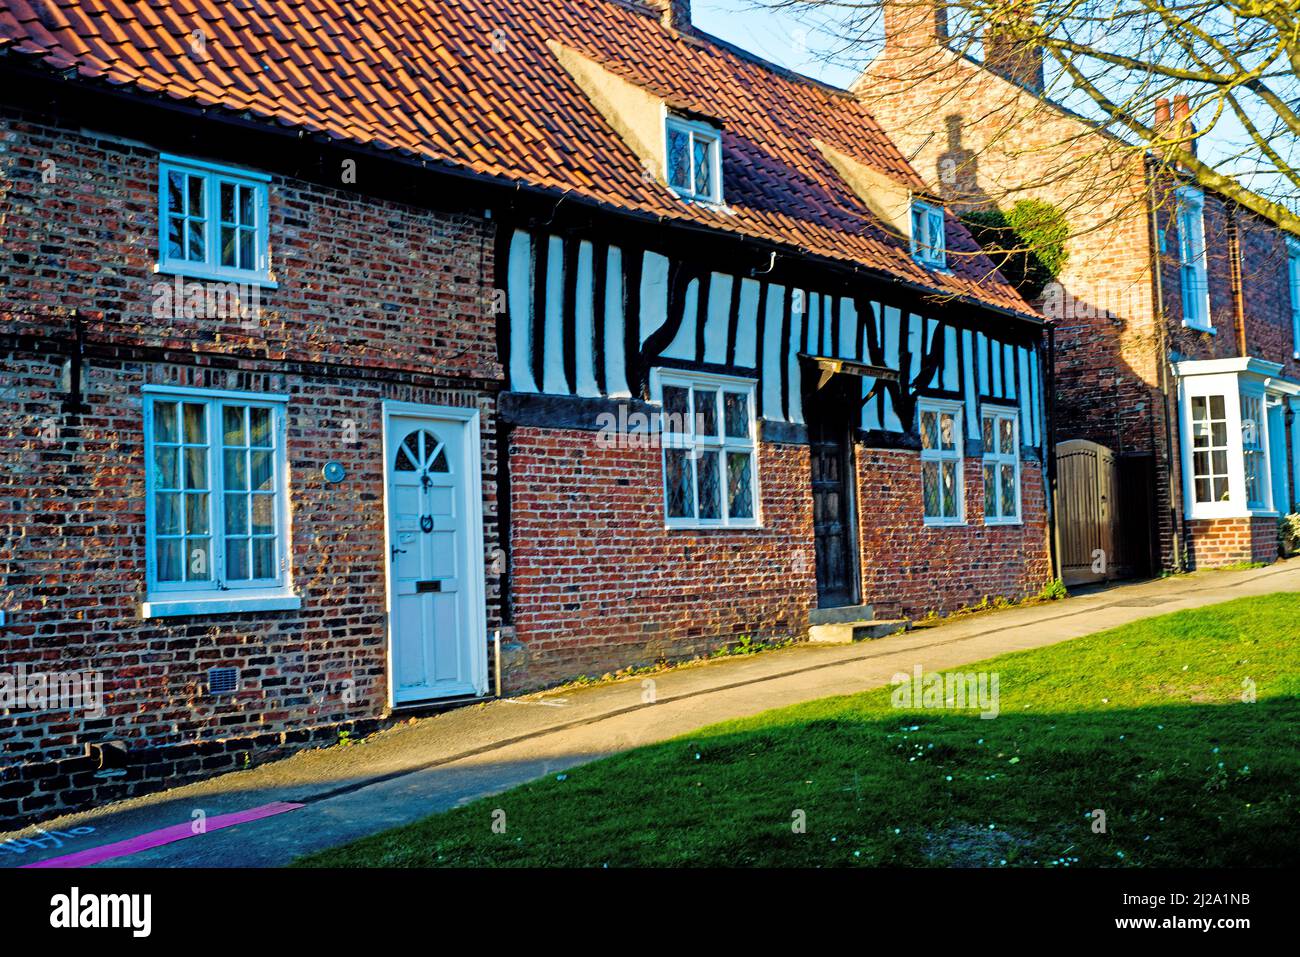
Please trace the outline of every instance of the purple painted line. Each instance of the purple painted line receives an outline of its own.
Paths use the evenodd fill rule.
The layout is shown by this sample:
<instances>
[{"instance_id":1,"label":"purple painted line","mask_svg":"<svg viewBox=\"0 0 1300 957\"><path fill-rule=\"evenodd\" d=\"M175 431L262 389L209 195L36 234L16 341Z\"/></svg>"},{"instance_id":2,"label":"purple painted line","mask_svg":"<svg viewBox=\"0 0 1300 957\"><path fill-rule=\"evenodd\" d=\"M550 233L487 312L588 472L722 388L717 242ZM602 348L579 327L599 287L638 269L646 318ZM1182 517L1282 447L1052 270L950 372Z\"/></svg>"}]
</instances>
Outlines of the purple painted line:
<instances>
[{"instance_id":1,"label":"purple painted line","mask_svg":"<svg viewBox=\"0 0 1300 957\"><path fill-rule=\"evenodd\" d=\"M89 866L111 859L128 855L196 836L192 821L144 833L132 838L90 849L25 865L24 868L64 868ZM207 821L204 830L198 833L206 833L276 815L303 807L300 803L274 802L247 810L217 816Z\"/></svg>"}]
</instances>

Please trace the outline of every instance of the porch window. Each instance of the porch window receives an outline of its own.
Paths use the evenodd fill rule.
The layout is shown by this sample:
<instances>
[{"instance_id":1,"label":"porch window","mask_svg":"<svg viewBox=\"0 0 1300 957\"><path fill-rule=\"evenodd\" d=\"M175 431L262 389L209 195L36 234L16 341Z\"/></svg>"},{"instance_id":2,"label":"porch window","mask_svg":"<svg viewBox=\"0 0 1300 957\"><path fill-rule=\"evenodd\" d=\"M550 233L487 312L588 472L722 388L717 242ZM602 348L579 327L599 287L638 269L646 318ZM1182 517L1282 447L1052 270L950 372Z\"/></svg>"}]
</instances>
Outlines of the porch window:
<instances>
[{"instance_id":1,"label":"porch window","mask_svg":"<svg viewBox=\"0 0 1300 957\"><path fill-rule=\"evenodd\" d=\"M284 401L270 396L182 389L150 389L145 396L146 514L146 562L148 603L159 606L154 613L193 613L210 601L288 595L288 543L285 495Z\"/></svg>"},{"instance_id":2,"label":"porch window","mask_svg":"<svg viewBox=\"0 0 1300 957\"><path fill-rule=\"evenodd\" d=\"M1263 396L1247 394L1243 392L1240 397L1241 407L1241 431L1247 505L1253 509L1266 508L1266 483L1268 479L1265 451L1263 444Z\"/></svg>"},{"instance_id":3,"label":"porch window","mask_svg":"<svg viewBox=\"0 0 1300 957\"><path fill-rule=\"evenodd\" d=\"M652 380L653 397L662 405L660 430L666 523L669 527L757 527L758 480L754 382L746 379L655 370Z\"/></svg>"},{"instance_id":4,"label":"porch window","mask_svg":"<svg viewBox=\"0 0 1300 957\"><path fill-rule=\"evenodd\" d=\"M962 524L964 519L963 498L963 453L962 444L961 403L935 400L922 400L919 407L921 450L921 472L924 522L933 525L951 525Z\"/></svg>"},{"instance_id":5,"label":"porch window","mask_svg":"<svg viewBox=\"0 0 1300 957\"><path fill-rule=\"evenodd\" d=\"M1225 396L1221 395L1192 396L1190 404L1192 424L1193 480L1196 503L1224 502L1229 500L1229 466L1228 427Z\"/></svg>"},{"instance_id":6,"label":"porch window","mask_svg":"<svg viewBox=\"0 0 1300 957\"><path fill-rule=\"evenodd\" d=\"M1206 331L1211 329L1208 291L1202 193L1198 190L1186 188L1179 191L1177 211L1180 260L1180 278L1184 325Z\"/></svg>"},{"instance_id":7,"label":"porch window","mask_svg":"<svg viewBox=\"0 0 1300 957\"><path fill-rule=\"evenodd\" d=\"M159 270L198 278L228 281L270 282L268 211L268 175L163 154L160 166L159 197Z\"/></svg>"},{"instance_id":8,"label":"porch window","mask_svg":"<svg viewBox=\"0 0 1300 957\"><path fill-rule=\"evenodd\" d=\"M984 510L985 524L1014 523L1020 521L1020 512L1018 411L1010 410L985 410L982 416Z\"/></svg>"}]
</instances>

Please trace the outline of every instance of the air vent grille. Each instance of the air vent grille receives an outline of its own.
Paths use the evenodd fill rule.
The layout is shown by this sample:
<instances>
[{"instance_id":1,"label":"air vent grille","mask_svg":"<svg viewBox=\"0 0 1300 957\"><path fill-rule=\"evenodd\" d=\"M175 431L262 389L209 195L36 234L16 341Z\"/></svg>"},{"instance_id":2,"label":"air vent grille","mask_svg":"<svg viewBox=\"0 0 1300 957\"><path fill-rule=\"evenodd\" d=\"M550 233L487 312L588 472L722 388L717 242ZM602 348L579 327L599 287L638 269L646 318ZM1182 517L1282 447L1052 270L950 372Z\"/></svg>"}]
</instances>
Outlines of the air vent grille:
<instances>
[{"instance_id":1,"label":"air vent grille","mask_svg":"<svg viewBox=\"0 0 1300 957\"><path fill-rule=\"evenodd\" d=\"M208 687L209 693L214 695L234 692L238 689L239 679L239 670L231 667L219 667L210 669L208 673Z\"/></svg>"}]
</instances>

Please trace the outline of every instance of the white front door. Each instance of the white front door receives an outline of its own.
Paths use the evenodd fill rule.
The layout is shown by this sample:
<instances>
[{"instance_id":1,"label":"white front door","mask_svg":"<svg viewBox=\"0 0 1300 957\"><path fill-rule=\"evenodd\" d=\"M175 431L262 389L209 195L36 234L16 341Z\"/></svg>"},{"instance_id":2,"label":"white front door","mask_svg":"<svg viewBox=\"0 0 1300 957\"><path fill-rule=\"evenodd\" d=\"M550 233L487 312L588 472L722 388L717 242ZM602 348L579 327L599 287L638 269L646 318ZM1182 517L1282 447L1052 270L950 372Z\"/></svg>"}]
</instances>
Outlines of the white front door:
<instances>
[{"instance_id":1,"label":"white front door","mask_svg":"<svg viewBox=\"0 0 1300 957\"><path fill-rule=\"evenodd\" d=\"M1267 402L1269 453L1272 473L1273 509L1284 515L1291 511L1295 503L1289 487L1289 472L1286 449L1285 412L1280 400Z\"/></svg>"},{"instance_id":2,"label":"white front door","mask_svg":"<svg viewBox=\"0 0 1300 957\"><path fill-rule=\"evenodd\" d=\"M483 618L483 551L477 418L460 410L445 410L449 416L390 411L386 418L386 454L391 680L393 704L483 693L486 685L486 643Z\"/></svg>"}]
</instances>

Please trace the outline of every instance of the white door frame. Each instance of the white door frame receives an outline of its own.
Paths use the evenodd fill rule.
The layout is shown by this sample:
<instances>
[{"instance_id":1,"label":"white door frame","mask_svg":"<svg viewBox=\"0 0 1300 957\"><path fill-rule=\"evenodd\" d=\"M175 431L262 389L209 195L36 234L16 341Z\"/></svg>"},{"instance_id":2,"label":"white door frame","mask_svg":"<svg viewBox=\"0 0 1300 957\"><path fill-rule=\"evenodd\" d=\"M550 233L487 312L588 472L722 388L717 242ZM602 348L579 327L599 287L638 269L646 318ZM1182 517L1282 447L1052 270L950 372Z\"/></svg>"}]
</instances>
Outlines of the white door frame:
<instances>
[{"instance_id":1,"label":"white door frame","mask_svg":"<svg viewBox=\"0 0 1300 957\"><path fill-rule=\"evenodd\" d=\"M399 706L395 701L393 565L390 522L389 481L391 460L397 449L391 440L392 419L399 418L458 422L466 425L462 461L459 465L464 476L468 526L465 547L465 584L471 681L478 695L485 695L487 688L487 656L484 535L482 510L481 415L477 408L428 405L384 399L382 422L384 539L382 543L385 575L385 612L387 667L387 704L389 709L417 706L423 702L404 702Z\"/></svg>"}]
</instances>

